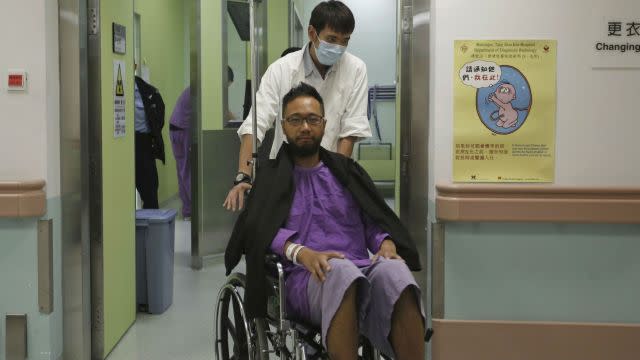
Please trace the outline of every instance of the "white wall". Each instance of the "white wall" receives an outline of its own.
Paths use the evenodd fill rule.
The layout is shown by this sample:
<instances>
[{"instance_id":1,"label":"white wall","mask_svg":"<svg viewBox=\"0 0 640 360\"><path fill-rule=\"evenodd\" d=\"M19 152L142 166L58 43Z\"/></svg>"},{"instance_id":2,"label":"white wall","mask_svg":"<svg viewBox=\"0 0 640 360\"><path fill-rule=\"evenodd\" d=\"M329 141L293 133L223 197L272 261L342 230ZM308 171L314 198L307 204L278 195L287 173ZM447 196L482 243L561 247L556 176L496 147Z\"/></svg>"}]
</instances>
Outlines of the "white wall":
<instances>
[{"instance_id":1,"label":"white wall","mask_svg":"<svg viewBox=\"0 0 640 360\"><path fill-rule=\"evenodd\" d=\"M58 18L58 10L57 1L53 1L43 0L46 6L45 31L45 56L46 68L46 98L45 121L47 125L43 130L47 133L46 161L47 173L47 197L53 197L59 196L61 191L60 186L60 81L59 77L60 71L59 61Z\"/></svg>"},{"instance_id":2,"label":"white wall","mask_svg":"<svg viewBox=\"0 0 640 360\"><path fill-rule=\"evenodd\" d=\"M32 0L28 1L0 1L0 125L0 180L31 179L46 179L48 200L46 218L52 219L54 224L53 245L54 313L46 315L39 312L33 284L37 284L37 238L36 219L0 219L0 283L14 291L0 292L0 315L0 360L4 359L4 313L26 313L28 321L28 352L32 359L58 359L62 352L62 309L60 219L60 170L59 77L58 2L51 0ZM7 93L7 69L25 69L28 75L28 87L26 92Z\"/></svg>"},{"instance_id":3,"label":"white wall","mask_svg":"<svg viewBox=\"0 0 640 360\"><path fill-rule=\"evenodd\" d=\"M433 201L436 183L451 182L452 160L453 88L453 40L458 39L558 39L558 90L556 128L556 184L591 186L640 186L640 175L638 138L640 131L637 108L640 96L640 70L592 70L590 60L595 40L594 27L599 25L605 15L640 17L640 2L625 0L567 0L563 1L541 0L534 2L523 0L498 0L481 2L469 0L432 0L431 62L430 167L430 197Z\"/></svg>"},{"instance_id":4,"label":"white wall","mask_svg":"<svg viewBox=\"0 0 640 360\"><path fill-rule=\"evenodd\" d=\"M0 133L0 179L43 179L47 181L47 197L60 195L59 174L59 112L58 15L57 2L46 0L12 2L11 6L3 4L0 14L0 46L3 50L0 60L0 123L3 129ZM26 69L28 76L28 88L26 92L14 93L7 93L7 69Z\"/></svg>"}]
</instances>

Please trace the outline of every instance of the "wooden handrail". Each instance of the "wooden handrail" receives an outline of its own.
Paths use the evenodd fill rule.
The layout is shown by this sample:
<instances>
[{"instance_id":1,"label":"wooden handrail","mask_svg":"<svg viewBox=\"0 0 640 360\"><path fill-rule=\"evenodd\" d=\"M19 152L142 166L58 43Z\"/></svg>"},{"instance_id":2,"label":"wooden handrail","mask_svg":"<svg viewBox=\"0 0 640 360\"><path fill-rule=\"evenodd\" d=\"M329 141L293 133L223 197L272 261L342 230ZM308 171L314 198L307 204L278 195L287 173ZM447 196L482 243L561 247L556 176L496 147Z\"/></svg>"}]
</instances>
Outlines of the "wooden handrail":
<instances>
[{"instance_id":1,"label":"wooden handrail","mask_svg":"<svg viewBox=\"0 0 640 360\"><path fill-rule=\"evenodd\" d=\"M492 222L548 222L571 223L615 223L640 224L640 188L624 187L574 187L549 185L439 184L436 188L436 217L441 221L449 221L467 222L471 221Z\"/></svg>"},{"instance_id":2,"label":"wooden handrail","mask_svg":"<svg viewBox=\"0 0 640 360\"><path fill-rule=\"evenodd\" d=\"M44 180L30 180L22 181L12 180L10 181L0 181L0 218L12 218L35 217L43 216L46 212L46 195L44 188L46 184Z\"/></svg>"}]
</instances>

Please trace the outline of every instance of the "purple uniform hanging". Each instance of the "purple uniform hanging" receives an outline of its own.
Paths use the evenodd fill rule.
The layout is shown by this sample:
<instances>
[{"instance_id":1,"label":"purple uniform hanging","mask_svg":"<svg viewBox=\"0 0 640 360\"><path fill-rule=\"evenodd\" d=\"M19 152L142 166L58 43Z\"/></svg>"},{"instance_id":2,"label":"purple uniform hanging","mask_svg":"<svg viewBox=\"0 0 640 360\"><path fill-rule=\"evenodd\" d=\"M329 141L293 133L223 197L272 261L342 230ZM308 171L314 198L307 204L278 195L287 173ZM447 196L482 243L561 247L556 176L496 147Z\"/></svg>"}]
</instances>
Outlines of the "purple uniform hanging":
<instances>
[{"instance_id":1,"label":"purple uniform hanging","mask_svg":"<svg viewBox=\"0 0 640 360\"><path fill-rule=\"evenodd\" d=\"M191 170L189 158L189 153L191 141L190 136L190 123L192 111L190 93L190 88L188 87L183 92L178 99L170 120L170 138L172 145L174 156L176 160L178 184L179 184L179 194L183 205L182 212L184 217L191 217Z\"/></svg>"}]
</instances>

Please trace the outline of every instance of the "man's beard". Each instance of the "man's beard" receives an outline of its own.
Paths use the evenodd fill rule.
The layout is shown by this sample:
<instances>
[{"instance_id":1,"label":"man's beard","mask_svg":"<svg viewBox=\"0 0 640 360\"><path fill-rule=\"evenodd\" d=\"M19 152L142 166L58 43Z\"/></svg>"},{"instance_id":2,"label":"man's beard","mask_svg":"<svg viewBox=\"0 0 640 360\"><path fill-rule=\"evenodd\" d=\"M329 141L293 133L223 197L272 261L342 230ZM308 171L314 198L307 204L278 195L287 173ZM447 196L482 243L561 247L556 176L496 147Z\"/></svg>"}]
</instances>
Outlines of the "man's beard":
<instances>
[{"instance_id":1,"label":"man's beard","mask_svg":"<svg viewBox=\"0 0 640 360\"><path fill-rule=\"evenodd\" d=\"M319 151L321 140L317 138L312 138L312 142L301 145L296 144L295 140L291 139L286 139L288 140L291 152L293 156L304 158L312 156L318 153Z\"/></svg>"}]
</instances>

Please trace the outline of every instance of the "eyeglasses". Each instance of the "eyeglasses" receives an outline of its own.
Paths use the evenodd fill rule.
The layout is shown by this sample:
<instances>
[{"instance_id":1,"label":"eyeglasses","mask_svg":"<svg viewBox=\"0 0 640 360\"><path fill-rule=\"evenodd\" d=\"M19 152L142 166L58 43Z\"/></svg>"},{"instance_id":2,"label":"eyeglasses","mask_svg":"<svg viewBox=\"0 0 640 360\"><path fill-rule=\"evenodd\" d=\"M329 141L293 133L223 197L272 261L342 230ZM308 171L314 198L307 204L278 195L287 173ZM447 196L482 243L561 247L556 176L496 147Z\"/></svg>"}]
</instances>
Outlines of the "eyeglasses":
<instances>
[{"instance_id":1,"label":"eyeglasses","mask_svg":"<svg viewBox=\"0 0 640 360\"><path fill-rule=\"evenodd\" d=\"M318 126L326 120L323 117L315 115L310 115L306 117L296 116L295 115L285 119L286 122L290 125L296 127L298 127L302 125L305 120L309 126Z\"/></svg>"}]
</instances>

